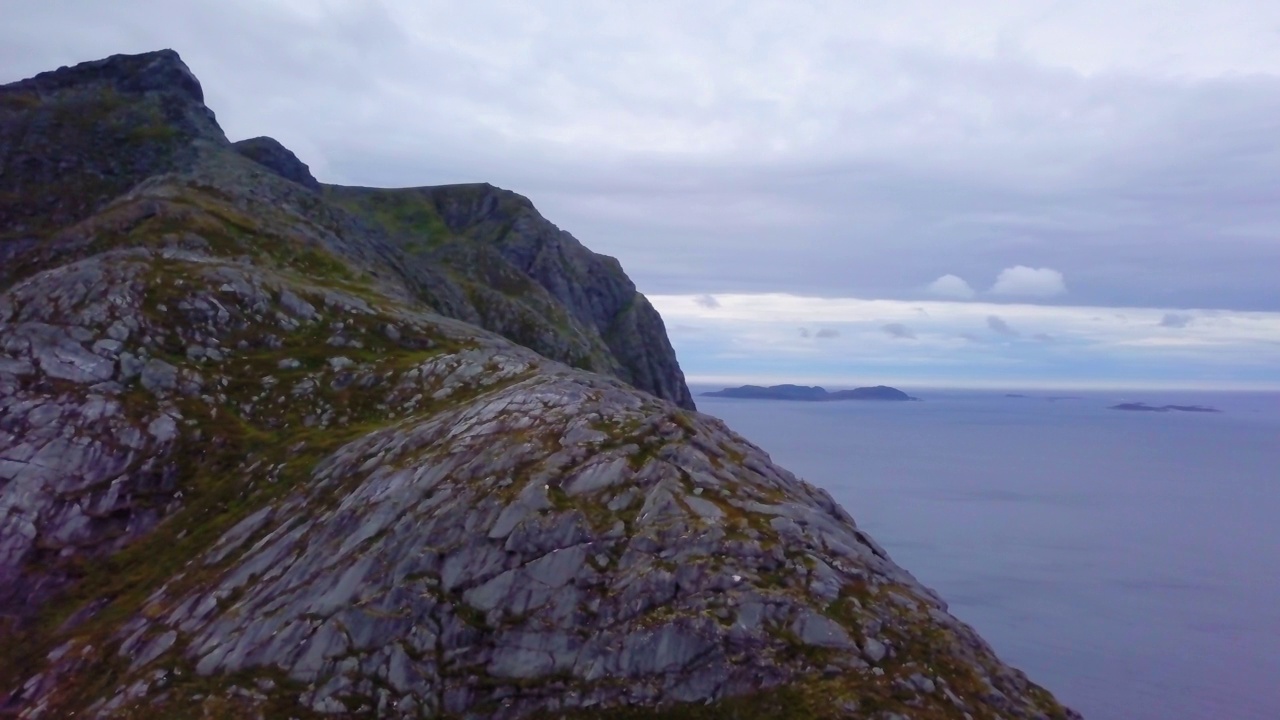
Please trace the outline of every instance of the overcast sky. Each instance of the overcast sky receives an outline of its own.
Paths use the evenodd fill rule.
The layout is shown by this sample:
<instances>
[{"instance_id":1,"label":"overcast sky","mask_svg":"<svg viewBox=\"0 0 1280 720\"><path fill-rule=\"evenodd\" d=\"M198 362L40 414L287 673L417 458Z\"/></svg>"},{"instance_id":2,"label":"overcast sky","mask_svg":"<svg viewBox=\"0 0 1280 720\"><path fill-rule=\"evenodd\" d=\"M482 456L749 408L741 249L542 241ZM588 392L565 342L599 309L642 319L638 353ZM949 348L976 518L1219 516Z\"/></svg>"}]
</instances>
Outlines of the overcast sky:
<instances>
[{"instance_id":1,"label":"overcast sky","mask_svg":"<svg viewBox=\"0 0 1280 720\"><path fill-rule=\"evenodd\" d=\"M833 384L892 379L911 382L1280 386L1280 3L1176 0L910 2L424 2L417 0L223 0L219 2L0 0L0 81L114 53L174 47L202 81L208 103L232 139L271 134L299 154L323 182L389 186L488 181L528 195L545 215L597 251L616 256L664 314L687 372L696 379L822 379Z\"/></svg>"}]
</instances>

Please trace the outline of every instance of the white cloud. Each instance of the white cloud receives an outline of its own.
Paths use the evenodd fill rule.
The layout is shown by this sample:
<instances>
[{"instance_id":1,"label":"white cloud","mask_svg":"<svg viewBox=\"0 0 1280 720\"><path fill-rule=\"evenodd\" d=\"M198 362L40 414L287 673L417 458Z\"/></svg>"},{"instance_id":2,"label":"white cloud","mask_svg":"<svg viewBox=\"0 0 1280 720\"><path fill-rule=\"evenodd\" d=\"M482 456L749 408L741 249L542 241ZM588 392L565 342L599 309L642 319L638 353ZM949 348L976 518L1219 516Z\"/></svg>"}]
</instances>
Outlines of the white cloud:
<instances>
[{"instance_id":1,"label":"white cloud","mask_svg":"<svg viewBox=\"0 0 1280 720\"><path fill-rule=\"evenodd\" d=\"M1160 321L1159 326L1167 328L1184 328L1192 322L1193 318L1191 315L1182 313L1166 313Z\"/></svg>"},{"instance_id":2,"label":"white cloud","mask_svg":"<svg viewBox=\"0 0 1280 720\"><path fill-rule=\"evenodd\" d=\"M991 294L1042 297L1049 297L1066 293L1067 291L1062 273L1050 268L1035 268L1019 265L1002 270L990 291Z\"/></svg>"},{"instance_id":3,"label":"white cloud","mask_svg":"<svg viewBox=\"0 0 1280 720\"><path fill-rule=\"evenodd\" d=\"M946 274L931 283L927 288L930 293L943 297L965 299L973 297L975 292L968 282L954 274Z\"/></svg>"},{"instance_id":4,"label":"white cloud","mask_svg":"<svg viewBox=\"0 0 1280 720\"><path fill-rule=\"evenodd\" d=\"M696 302L703 307L710 309L719 308L719 303L715 297L715 296L708 294L700 295L696 300Z\"/></svg>"},{"instance_id":5,"label":"white cloud","mask_svg":"<svg viewBox=\"0 0 1280 720\"><path fill-rule=\"evenodd\" d=\"M885 381L893 377L931 378L940 385L986 382L1008 386L1020 377L1045 386L1067 383L1122 386L1280 388L1280 312L1124 307L1103 307L969 301L909 301L811 297L783 294L719 294L720 308L701 307L695 295L653 295L649 298L670 326L691 324L708 330L695 337L672 337L686 374L692 378L739 371L757 380L796 382L810 374L844 382ZM1195 321L1173 333L1160 325L1165 314L1194 315ZM820 342L795 340L798 327L801 333L835 335Z\"/></svg>"},{"instance_id":6,"label":"white cloud","mask_svg":"<svg viewBox=\"0 0 1280 720\"><path fill-rule=\"evenodd\" d=\"M953 342L966 332L975 340L974 328L1020 330L1030 337L1040 334L1051 335L1059 344L1078 343L1102 346L1169 344L1169 332L1160 324L1167 314L1193 315L1197 318L1178 333L1179 343L1198 343L1234 348L1233 353L1250 346L1256 353L1280 359L1280 312L1259 312L1157 308L1111 307L948 301L902 301L877 299L808 297L781 293L739 294L718 294L719 307L711 310L698 303L698 295L649 295L649 299L667 322L717 328L767 328L793 339L798 329L816 326L838 330L841 336L832 342L842 348L878 338L885 343L893 342L883 327L897 323L909 328L923 344L927 342Z\"/></svg>"}]
</instances>

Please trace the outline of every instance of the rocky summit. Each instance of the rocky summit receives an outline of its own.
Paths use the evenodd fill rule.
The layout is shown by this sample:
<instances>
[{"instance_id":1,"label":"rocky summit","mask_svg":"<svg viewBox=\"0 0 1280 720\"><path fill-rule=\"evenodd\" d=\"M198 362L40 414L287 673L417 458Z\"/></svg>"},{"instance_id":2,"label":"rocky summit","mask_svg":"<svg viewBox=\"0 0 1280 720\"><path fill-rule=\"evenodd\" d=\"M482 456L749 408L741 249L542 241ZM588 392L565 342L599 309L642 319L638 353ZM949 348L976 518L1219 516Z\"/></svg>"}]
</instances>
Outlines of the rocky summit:
<instances>
[{"instance_id":1,"label":"rocky summit","mask_svg":"<svg viewBox=\"0 0 1280 720\"><path fill-rule=\"evenodd\" d=\"M230 144L204 103L200 83L172 50L85 63L0 87L0 644L0 716L23 718L1078 718L997 656L933 594L892 561L826 493L796 478L714 418L697 414L659 317L614 260L591 252L513 193L483 184L388 190L322 185L294 154L269 137Z\"/></svg>"}]
</instances>

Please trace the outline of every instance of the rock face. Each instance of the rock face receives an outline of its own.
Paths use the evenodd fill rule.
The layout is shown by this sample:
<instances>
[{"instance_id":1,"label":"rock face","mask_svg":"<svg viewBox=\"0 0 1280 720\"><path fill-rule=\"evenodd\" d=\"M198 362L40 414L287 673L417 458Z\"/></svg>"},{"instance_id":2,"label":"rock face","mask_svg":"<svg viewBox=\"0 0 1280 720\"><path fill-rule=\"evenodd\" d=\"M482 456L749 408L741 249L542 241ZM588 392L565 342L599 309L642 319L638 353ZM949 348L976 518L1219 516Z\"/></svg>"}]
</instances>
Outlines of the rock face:
<instances>
[{"instance_id":1,"label":"rock face","mask_svg":"<svg viewBox=\"0 0 1280 720\"><path fill-rule=\"evenodd\" d=\"M544 718L563 717L1076 718L1011 667L880 549L828 495L789 474L720 423L612 376L572 367L476 325L475 296L486 280L538 278L529 307L559 308L581 330L563 345L601 351L641 383L640 365L621 361L631 332L660 332L622 283L558 284L594 261L520 210L520 237L485 236L493 209L441 211L444 245L507 261L491 277L413 258L405 240L333 205L330 200L240 155L224 141L199 133L119 194L64 213L72 187L49 199L0 196L0 211L26 213L28 241L0 288L0 642L0 713L21 718L281 717ZM165 53L64 71L126 89L135 70L143 90L122 104L195 96L176 56ZM16 111L12 85L0 89L6 132L86 89L59 75ZM6 164L26 154L46 136L36 132L6 144ZM451 198L460 189L408 190ZM474 193L518 203L500 190ZM177 120L208 117L189 108Z\"/></svg>"},{"instance_id":2,"label":"rock face","mask_svg":"<svg viewBox=\"0 0 1280 720\"><path fill-rule=\"evenodd\" d=\"M274 139L269 137L259 137L236 142L231 146L239 153L270 169L282 177L314 191L319 191L320 185L312 175L308 166L296 157L297 156Z\"/></svg>"},{"instance_id":3,"label":"rock face","mask_svg":"<svg viewBox=\"0 0 1280 720\"><path fill-rule=\"evenodd\" d=\"M416 257L431 260L447 268L454 280L463 286L480 316L480 323L543 354L581 368L609 374L690 410L695 406L658 313L637 290L616 259L595 253L542 217L527 198L485 183L395 190L328 187L330 199L386 231Z\"/></svg>"},{"instance_id":4,"label":"rock face","mask_svg":"<svg viewBox=\"0 0 1280 720\"><path fill-rule=\"evenodd\" d=\"M175 52L168 50L139 56L119 56L49 72L0 88L0 231L0 281L12 273L19 255L44 235L89 217L101 206L148 177L189 166L201 144L227 142L211 111L203 105L201 85Z\"/></svg>"}]
</instances>

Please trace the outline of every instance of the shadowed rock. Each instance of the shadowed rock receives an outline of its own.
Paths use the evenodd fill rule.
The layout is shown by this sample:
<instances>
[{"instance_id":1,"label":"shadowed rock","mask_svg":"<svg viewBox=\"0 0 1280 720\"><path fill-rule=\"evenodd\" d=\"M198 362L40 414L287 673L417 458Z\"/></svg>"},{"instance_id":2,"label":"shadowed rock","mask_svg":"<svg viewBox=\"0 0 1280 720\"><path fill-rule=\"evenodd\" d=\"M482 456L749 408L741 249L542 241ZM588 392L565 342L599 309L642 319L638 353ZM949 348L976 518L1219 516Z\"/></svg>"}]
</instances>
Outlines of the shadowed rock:
<instances>
[{"instance_id":1,"label":"shadowed rock","mask_svg":"<svg viewBox=\"0 0 1280 720\"><path fill-rule=\"evenodd\" d=\"M413 253L444 265L468 290L484 325L544 354L575 366L614 375L641 389L693 410L694 403L659 314L639 292L614 258L592 252L571 235L542 217L526 197L486 184L470 184L390 190L328 186L329 198L378 225Z\"/></svg>"},{"instance_id":2,"label":"shadowed rock","mask_svg":"<svg viewBox=\"0 0 1280 720\"><path fill-rule=\"evenodd\" d=\"M237 152L266 167L281 176L316 192L320 189L320 185L312 175L308 166L298 159L296 155L273 138L263 136L240 141L231 145Z\"/></svg>"}]
</instances>

